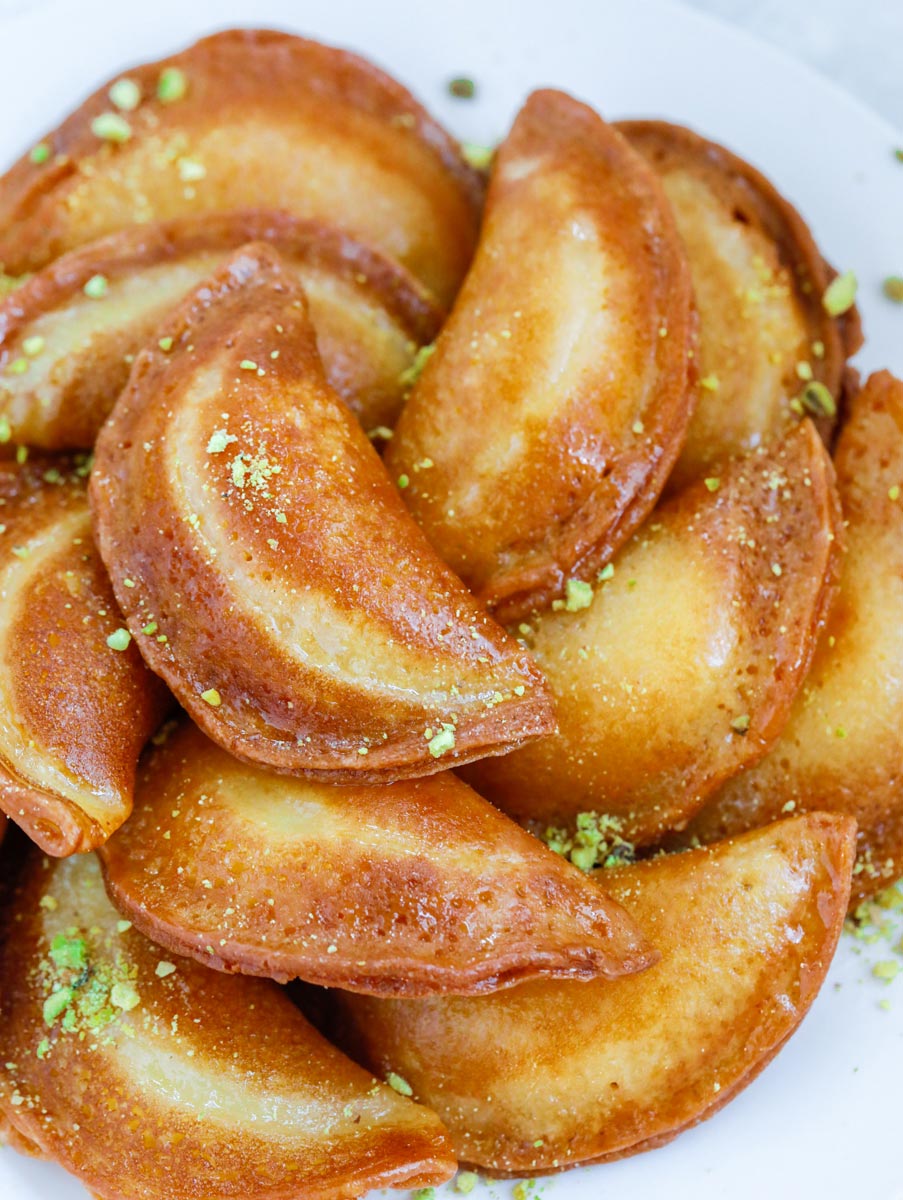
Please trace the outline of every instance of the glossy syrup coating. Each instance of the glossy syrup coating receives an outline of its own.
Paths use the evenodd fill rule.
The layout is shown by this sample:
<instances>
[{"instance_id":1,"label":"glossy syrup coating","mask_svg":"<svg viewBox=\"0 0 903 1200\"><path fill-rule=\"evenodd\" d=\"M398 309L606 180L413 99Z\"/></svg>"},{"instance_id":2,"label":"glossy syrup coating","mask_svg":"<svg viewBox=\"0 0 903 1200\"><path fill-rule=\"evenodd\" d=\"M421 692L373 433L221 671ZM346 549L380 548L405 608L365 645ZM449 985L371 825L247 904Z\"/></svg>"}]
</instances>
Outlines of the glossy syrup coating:
<instances>
[{"instance_id":1,"label":"glossy syrup coating","mask_svg":"<svg viewBox=\"0 0 903 1200\"><path fill-rule=\"evenodd\" d=\"M494 161L479 249L458 299L403 413L386 457L391 470L410 479L404 497L444 560L506 621L549 603L573 576L590 580L651 509L681 448L692 409L692 353L695 332L689 266L661 185L643 158L592 110L561 92L538 91L529 98Z\"/></svg>"},{"instance_id":2,"label":"glossy syrup coating","mask_svg":"<svg viewBox=\"0 0 903 1200\"><path fill-rule=\"evenodd\" d=\"M733 461L718 477L691 486L661 505L611 564L611 575L584 596L574 593L581 610L552 612L524 627L524 636L554 693L559 732L504 758L471 764L465 775L479 792L521 820L572 828L579 814L592 811L615 819L621 838L646 844L670 829L681 828L723 781L763 755L779 736L810 663L835 590L842 526L831 461L811 423L805 420L781 445Z\"/></svg>"},{"instance_id":3,"label":"glossy syrup coating","mask_svg":"<svg viewBox=\"0 0 903 1200\"><path fill-rule=\"evenodd\" d=\"M437 1117L373 1079L328 1043L306 1021L280 988L270 982L221 975L186 959L172 959L129 926L108 902L95 856L87 855L49 863L34 851L11 882L0 925L0 1111L18 1149L55 1159L102 1200L164 1200L169 1197L257 1200L351 1200L372 1188L437 1184L451 1176L456 1166L444 1131Z\"/></svg>"},{"instance_id":4,"label":"glossy syrup coating","mask_svg":"<svg viewBox=\"0 0 903 1200\"><path fill-rule=\"evenodd\" d=\"M26 153L0 181L0 262L11 275L39 269L62 253L133 224L206 212L264 207L337 223L354 236L404 263L445 305L451 301L467 267L476 240L483 189L481 178L462 158L458 146L401 85L357 55L282 33L238 28L208 37L169 59L128 69L127 76L140 90L141 100L135 111L117 115L105 84L38 144L48 148L43 162ZM110 115L125 123L118 142L101 135ZM170 80L181 85L163 101L157 94Z\"/></svg>"},{"instance_id":5,"label":"glossy syrup coating","mask_svg":"<svg viewBox=\"0 0 903 1200\"><path fill-rule=\"evenodd\" d=\"M858 821L858 859L852 894L855 902L894 882L903 872L903 384L886 371L873 375L852 402L836 448L835 463L845 522L846 551L841 570L838 598L818 643L812 666L781 737L763 760L728 783L689 826L687 834L710 840L760 825L787 811L827 810L848 813Z\"/></svg>"},{"instance_id":6,"label":"glossy syrup coating","mask_svg":"<svg viewBox=\"0 0 903 1200\"><path fill-rule=\"evenodd\" d=\"M541 1174L636 1153L662 1144L712 1114L753 1080L800 1024L824 980L840 934L848 902L855 847L855 823L845 816L814 814L781 822L728 842L602 873L605 884L647 932L662 954L660 963L633 977L584 983L534 982L487 997L388 1001L336 992L328 1000L340 1043L377 1073L393 1070L408 1081L415 1097L435 1110L446 1125L459 1159L492 1174Z\"/></svg>"},{"instance_id":7,"label":"glossy syrup coating","mask_svg":"<svg viewBox=\"0 0 903 1200\"><path fill-rule=\"evenodd\" d=\"M128 624L150 666L165 678L184 707L212 739L245 760L338 781L375 781L433 773L474 757L506 751L555 727L545 684L529 656L497 626L428 545L363 431L324 377L303 293L271 248L256 244L238 252L157 330L169 350L155 342L137 360L130 380L98 440L91 489L98 543Z\"/></svg>"},{"instance_id":8,"label":"glossy syrup coating","mask_svg":"<svg viewBox=\"0 0 903 1200\"><path fill-rule=\"evenodd\" d=\"M49 854L62 855L87 850L101 843L129 816L138 757L172 702L163 684L149 671L128 638L105 569L94 546L84 476L87 470L68 460L31 459L24 464L0 463L0 808Z\"/></svg>"},{"instance_id":9,"label":"glossy syrup coating","mask_svg":"<svg viewBox=\"0 0 903 1200\"><path fill-rule=\"evenodd\" d=\"M402 266L349 237L337 227L263 209L224 214L212 213L155 224L134 226L64 255L0 300L0 419L6 422L10 437L0 451L14 452L16 442L49 450L89 449L129 376L131 363L171 310L237 249L252 240L273 244L304 286L327 377L367 430L394 424L405 394L404 380L419 347L434 340L442 315L427 293Z\"/></svg>"},{"instance_id":10,"label":"glossy syrup coating","mask_svg":"<svg viewBox=\"0 0 903 1200\"><path fill-rule=\"evenodd\" d=\"M863 342L856 308L835 319L825 309L822 298L835 273L825 261L802 217L760 172L729 151L685 128L660 121L625 121L616 126L660 175L689 259L700 322L698 399L685 444L668 485L672 491L702 477L713 464L781 437L806 411L799 399L808 380L822 382L839 408L843 391L846 360ZM823 437L829 443L837 412L811 413Z\"/></svg>"},{"instance_id":11,"label":"glossy syrup coating","mask_svg":"<svg viewBox=\"0 0 903 1200\"><path fill-rule=\"evenodd\" d=\"M297 977L323 985L382 995L477 994L539 976L583 978L622 974L647 967L656 957L632 922L585 876L484 801L450 772L395 784L338 786L276 775L237 761L186 723L150 754L140 770L136 812L101 856L106 882L115 905L155 942L217 968L286 980Z\"/></svg>"}]
</instances>

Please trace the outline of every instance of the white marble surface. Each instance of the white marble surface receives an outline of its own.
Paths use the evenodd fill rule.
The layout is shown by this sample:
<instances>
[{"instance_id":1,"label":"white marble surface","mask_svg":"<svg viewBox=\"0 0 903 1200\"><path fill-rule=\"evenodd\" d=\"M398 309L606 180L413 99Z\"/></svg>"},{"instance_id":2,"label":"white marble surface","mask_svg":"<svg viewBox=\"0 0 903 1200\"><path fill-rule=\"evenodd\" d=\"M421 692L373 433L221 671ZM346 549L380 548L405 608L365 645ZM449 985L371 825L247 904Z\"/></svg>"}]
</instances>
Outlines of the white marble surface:
<instances>
[{"instance_id":1,"label":"white marble surface","mask_svg":"<svg viewBox=\"0 0 903 1200\"><path fill-rule=\"evenodd\" d=\"M873 108L903 132L903 0L713 0L684 0L688 5L742 27L812 65ZM50 0L0 0L0 16L47 4ZM115 0L118 18L130 3L146 3L146 0ZM509 5L512 0L486 0L487 5ZM76 6L80 0L57 0ZM768 88L768 79L762 79L762 88ZM360 0L361 4L370 4L375 0Z\"/></svg>"}]
</instances>

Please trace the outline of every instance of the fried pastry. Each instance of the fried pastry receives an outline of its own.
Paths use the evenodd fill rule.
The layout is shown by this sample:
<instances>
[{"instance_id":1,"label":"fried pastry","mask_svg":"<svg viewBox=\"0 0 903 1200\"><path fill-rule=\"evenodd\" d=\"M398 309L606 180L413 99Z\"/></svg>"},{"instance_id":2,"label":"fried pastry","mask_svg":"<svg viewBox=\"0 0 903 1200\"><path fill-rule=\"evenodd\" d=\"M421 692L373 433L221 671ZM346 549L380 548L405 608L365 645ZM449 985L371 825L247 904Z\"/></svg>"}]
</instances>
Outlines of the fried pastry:
<instances>
[{"instance_id":1,"label":"fried pastry","mask_svg":"<svg viewBox=\"0 0 903 1200\"><path fill-rule=\"evenodd\" d=\"M822 632L811 668L780 739L760 763L732 779L699 814L686 833L708 841L764 823L787 811L832 810L850 814L858 821L858 861L852 892L855 901L890 884L903 873L903 491L903 384L886 371L873 375L852 403L836 449L835 464L845 519L847 549L842 568L838 599Z\"/></svg>"},{"instance_id":2,"label":"fried pastry","mask_svg":"<svg viewBox=\"0 0 903 1200\"><path fill-rule=\"evenodd\" d=\"M480 798L451 773L388 785L334 786L277 775L240 763L187 723L151 753L140 770L135 813L101 856L108 890L116 906L156 943L221 969L385 995L477 994L539 976L582 978L622 974L648 966L655 957L623 912L576 870Z\"/></svg>"},{"instance_id":3,"label":"fried pastry","mask_svg":"<svg viewBox=\"0 0 903 1200\"><path fill-rule=\"evenodd\" d=\"M425 290L399 265L349 237L338 228L273 212L248 212L185 218L161 224L135 226L65 255L0 300L0 417L10 451L17 442L49 450L89 449L128 378L131 362L169 311L234 251L250 241L266 241L277 247L287 267L296 272L305 289L327 377L367 430L394 425L403 398L405 373L410 370L418 348L434 340L442 316Z\"/></svg>"},{"instance_id":4,"label":"fried pastry","mask_svg":"<svg viewBox=\"0 0 903 1200\"><path fill-rule=\"evenodd\" d=\"M568 578L591 579L653 506L683 443L692 404L691 356L695 329L689 268L664 192L645 160L590 109L561 92L538 91L529 98L495 160L479 247L460 295L401 417L386 459L395 476L409 480L404 498L440 554L504 621L562 595Z\"/></svg>"},{"instance_id":5,"label":"fried pastry","mask_svg":"<svg viewBox=\"0 0 903 1200\"><path fill-rule=\"evenodd\" d=\"M205 732L232 753L249 761L338 781L391 779L428 774L481 755L503 752L555 727L546 687L528 655L494 623L432 550L409 514L370 442L324 377L302 291L271 248L258 244L238 252L159 329L160 339L137 359L130 381L98 439L91 489L99 546L133 636L146 659Z\"/></svg>"},{"instance_id":6,"label":"fried pastry","mask_svg":"<svg viewBox=\"0 0 903 1200\"><path fill-rule=\"evenodd\" d=\"M415 1097L441 1115L460 1159L495 1174L539 1174L628 1155L658 1146L713 1114L757 1076L796 1029L821 986L837 943L847 906L855 843L855 823L842 816L816 814L781 822L732 841L603 873L605 882L662 951L661 962L633 978L577 984L539 980L489 997L388 1001L336 992L328 998L341 1042L379 1075L390 1071L407 1081Z\"/></svg>"},{"instance_id":7,"label":"fried pastry","mask_svg":"<svg viewBox=\"0 0 903 1200\"><path fill-rule=\"evenodd\" d=\"M102 1200L151 1200L192 1195L274 1200L303 1195L306 1200L350 1200L371 1188L440 1183L453 1173L455 1165L444 1130L436 1116L374 1080L318 1035L279 988L267 981L226 977L185 959L171 960L122 920L107 900L95 856L78 856L49 865L33 852L6 907L0 959L0 1059L0 1110L23 1143L60 1162Z\"/></svg>"},{"instance_id":8,"label":"fried pastry","mask_svg":"<svg viewBox=\"0 0 903 1200\"><path fill-rule=\"evenodd\" d=\"M146 667L124 627L105 570L94 547L84 479L85 470L66 460L33 459L24 464L0 463L0 777L0 808L49 854L64 855L98 846L130 813L137 760L147 740L161 722L170 703L168 691Z\"/></svg>"},{"instance_id":9,"label":"fried pastry","mask_svg":"<svg viewBox=\"0 0 903 1200\"><path fill-rule=\"evenodd\" d=\"M784 435L788 427L808 411L827 441L836 419L847 359L863 342L855 308L836 318L827 313L822 299L834 273L825 262L801 216L762 174L734 154L682 127L659 121L626 121L617 127L660 175L689 258L700 321L698 404L669 486L676 489L702 477L713 464ZM822 384L829 394L806 387L813 381Z\"/></svg>"},{"instance_id":10,"label":"fried pastry","mask_svg":"<svg viewBox=\"0 0 903 1200\"><path fill-rule=\"evenodd\" d=\"M465 775L479 792L518 818L572 828L580 812L606 814L624 841L646 843L687 821L723 780L760 757L778 737L808 666L834 590L841 522L830 459L810 421L794 429L782 446L734 460L719 477L691 486L664 504L615 559L595 591L571 589L567 609L542 616L523 632L555 695L559 733L502 759L472 764Z\"/></svg>"},{"instance_id":11,"label":"fried pastry","mask_svg":"<svg viewBox=\"0 0 903 1200\"><path fill-rule=\"evenodd\" d=\"M281 209L301 217L333 221L355 236L403 262L445 305L451 300L468 265L476 239L483 189L481 178L463 159L458 146L400 84L358 56L282 33L239 29L216 34L165 60L131 69L127 74L137 105L125 114L115 111L116 90L103 86L0 179L0 261L11 274L39 269L61 254L127 226L203 212L255 208Z\"/></svg>"}]
</instances>

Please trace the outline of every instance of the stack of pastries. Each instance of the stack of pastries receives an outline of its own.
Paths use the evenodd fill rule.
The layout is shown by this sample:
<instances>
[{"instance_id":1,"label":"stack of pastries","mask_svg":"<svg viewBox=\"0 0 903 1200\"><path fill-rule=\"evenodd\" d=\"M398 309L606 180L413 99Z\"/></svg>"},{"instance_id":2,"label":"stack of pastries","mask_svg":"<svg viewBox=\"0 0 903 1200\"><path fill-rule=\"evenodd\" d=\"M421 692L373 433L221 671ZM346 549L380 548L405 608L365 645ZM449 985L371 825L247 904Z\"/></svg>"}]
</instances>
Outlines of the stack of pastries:
<instances>
[{"instance_id":1,"label":"stack of pastries","mask_svg":"<svg viewBox=\"0 0 903 1200\"><path fill-rule=\"evenodd\" d=\"M828 267L798 213L749 164L689 131L654 120L613 125L561 91L532 93L484 172L398 82L357 56L278 32L223 32L105 85L0 178L0 654L0 807L10 820L0 871L0 1127L16 1149L58 1160L102 1200L352 1198L378 1187L428 1188L460 1174L535 1175L645 1151L711 1115L766 1065L801 1021L825 977L849 905L893 885L903 866L903 384L884 371L861 383L846 361L862 343L851 278Z\"/></svg>"}]
</instances>

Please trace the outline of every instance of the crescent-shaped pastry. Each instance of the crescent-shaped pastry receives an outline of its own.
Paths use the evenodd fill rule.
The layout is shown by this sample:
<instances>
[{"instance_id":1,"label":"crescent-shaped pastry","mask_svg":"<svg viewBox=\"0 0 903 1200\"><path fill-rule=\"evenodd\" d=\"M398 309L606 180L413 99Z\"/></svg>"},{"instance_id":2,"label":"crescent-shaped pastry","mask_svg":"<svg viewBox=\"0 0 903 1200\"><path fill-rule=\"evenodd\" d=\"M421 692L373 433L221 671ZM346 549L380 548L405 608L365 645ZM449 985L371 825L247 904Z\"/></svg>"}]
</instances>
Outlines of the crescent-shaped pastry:
<instances>
[{"instance_id":1,"label":"crescent-shaped pastry","mask_svg":"<svg viewBox=\"0 0 903 1200\"><path fill-rule=\"evenodd\" d=\"M644 973L624 979L576 984L540 980L488 997L388 1001L336 992L328 1000L341 1042L378 1074L390 1071L407 1081L417 1100L432 1107L446 1124L459 1159L494 1174L545 1174L581 1164L626 1156L660 1145L713 1114L754 1079L799 1025L823 982L839 937L847 905L855 847L855 822L842 816L817 814L781 822L732 841L603 873L606 883L662 950L661 961Z\"/></svg>"},{"instance_id":2,"label":"crescent-shaped pastry","mask_svg":"<svg viewBox=\"0 0 903 1200\"><path fill-rule=\"evenodd\" d=\"M268 981L227 977L184 959L172 960L123 921L107 900L95 856L79 856L47 865L33 852L6 907L0 950L0 1109L24 1146L37 1150L75 1174L101 1200L163 1200L171 1196L244 1197L248 1200L350 1200L373 1188L442 1183L456 1167L439 1118L370 1077L320 1036L281 990Z\"/></svg>"},{"instance_id":3,"label":"crescent-shaped pastry","mask_svg":"<svg viewBox=\"0 0 903 1200\"><path fill-rule=\"evenodd\" d=\"M482 178L463 160L458 145L400 84L357 55L282 33L239 29L216 34L165 60L128 70L129 112L116 111L117 85L102 87L0 179L0 261L12 275L38 269L65 252L129 225L205 212L253 208L281 209L301 217L332 221L406 265L445 305L451 301L469 262L477 234L483 190Z\"/></svg>"},{"instance_id":4,"label":"crescent-shaped pastry","mask_svg":"<svg viewBox=\"0 0 903 1200\"><path fill-rule=\"evenodd\" d=\"M188 723L150 754L140 770L135 813L101 856L108 890L116 906L156 943L221 969L268 976L281 982L297 977L323 985L382 995L477 994L539 976L586 978L640 970L655 959L633 924L588 879L484 801L452 773L392 784L341 787L272 774L237 761Z\"/></svg>"},{"instance_id":5,"label":"crescent-shaped pastry","mask_svg":"<svg viewBox=\"0 0 903 1200\"><path fill-rule=\"evenodd\" d=\"M605 814L621 839L644 844L687 821L721 782L764 753L779 735L807 669L834 590L841 521L830 459L811 423L806 420L780 446L732 462L719 477L693 485L661 506L610 566L610 578L571 594L570 608L538 618L525 636L554 693L560 732L503 759L474 763L465 776L480 793L517 817L572 829L580 813Z\"/></svg>"},{"instance_id":6,"label":"crescent-shaped pastry","mask_svg":"<svg viewBox=\"0 0 903 1200\"><path fill-rule=\"evenodd\" d=\"M125 820L131 809L136 766L143 747L163 719L171 701L166 690L145 665L123 625L106 572L93 543L83 469L66 460L33 459L24 464L0 463L0 808L49 854L63 855L96 847Z\"/></svg>"},{"instance_id":7,"label":"crescent-shaped pastry","mask_svg":"<svg viewBox=\"0 0 903 1200\"><path fill-rule=\"evenodd\" d=\"M91 489L98 543L128 625L144 656L207 734L237 756L284 770L308 772L337 781L392 779L427 774L482 755L504 752L555 727L545 684L528 655L494 623L425 541L366 436L324 377L302 290L271 248L259 244L238 252L159 329L160 339L137 359L129 384L98 439Z\"/></svg>"},{"instance_id":8,"label":"crescent-shaped pastry","mask_svg":"<svg viewBox=\"0 0 903 1200\"><path fill-rule=\"evenodd\" d=\"M852 815L858 822L858 859L852 894L856 901L894 882L903 872L903 384L887 372L874 374L853 400L834 455L845 521L847 549L841 572L838 598L819 640L812 666L780 738L763 761L732 779L699 814L686 832L707 840L748 829L789 811L834 810Z\"/></svg>"},{"instance_id":9,"label":"crescent-shaped pastry","mask_svg":"<svg viewBox=\"0 0 903 1200\"><path fill-rule=\"evenodd\" d=\"M631 533L655 502L682 445L692 406L691 356L695 330L689 267L661 185L642 157L592 110L559 91L538 91L530 97L496 155L479 247L462 291L401 417L386 459L395 475L410 479L404 497L440 554L505 621L563 594L567 578L589 579Z\"/></svg>"},{"instance_id":10,"label":"crescent-shaped pastry","mask_svg":"<svg viewBox=\"0 0 903 1200\"><path fill-rule=\"evenodd\" d=\"M825 262L802 217L760 172L727 150L682 127L659 121L626 121L617 127L660 175L689 258L700 321L698 401L683 451L668 486L675 489L702 477L713 464L779 437L807 411L827 441L834 424L842 390L846 360L862 343L858 315L852 307L836 318L827 311L822 299L835 273ZM823 385L830 395L806 388L813 380Z\"/></svg>"},{"instance_id":11,"label":"crescent-shaped pastry","mask_svg":"<svg viewBox=\"0 0 903 1200\"><path fill-rule=\"evenodd\" d=\"M367 430L394 425L404 397L405 381L419 347L434 340L442 316L423 288L400 265L355 241L336 227L279 213L252 211L185 218L161 224L135 226L65 255L0 300L0 424L8 450L18 443L49 450L89 449L128 378L131 362L174 306L243 244L257 240L272 243L304 285L327 377Z\"/></svg>"}]
</instances>

